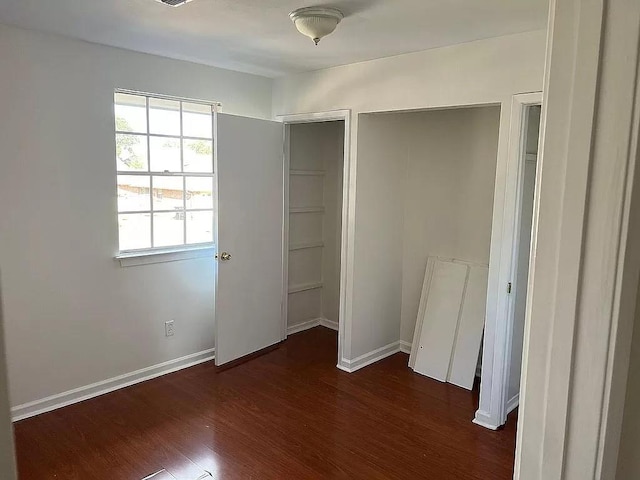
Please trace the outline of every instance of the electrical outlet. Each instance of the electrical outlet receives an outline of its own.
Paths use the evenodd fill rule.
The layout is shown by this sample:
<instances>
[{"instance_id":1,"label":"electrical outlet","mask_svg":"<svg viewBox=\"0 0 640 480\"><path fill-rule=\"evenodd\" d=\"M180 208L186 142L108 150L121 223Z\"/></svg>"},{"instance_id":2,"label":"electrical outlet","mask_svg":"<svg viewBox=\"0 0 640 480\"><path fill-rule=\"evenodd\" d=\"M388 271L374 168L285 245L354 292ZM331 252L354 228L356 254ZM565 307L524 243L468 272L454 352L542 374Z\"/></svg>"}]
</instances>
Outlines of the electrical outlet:
<instances>
[{"instance_id":1,"label":"electrical outlet","mask_svg":"<svg viewBox=\"0 0 640 480\"><path fill-rule=\"evenodd\" d=\"M175 335L174 334L174 320L170 320L170 321L165 322L165 334L167 337Z\"/></svg>"}]
</instances>

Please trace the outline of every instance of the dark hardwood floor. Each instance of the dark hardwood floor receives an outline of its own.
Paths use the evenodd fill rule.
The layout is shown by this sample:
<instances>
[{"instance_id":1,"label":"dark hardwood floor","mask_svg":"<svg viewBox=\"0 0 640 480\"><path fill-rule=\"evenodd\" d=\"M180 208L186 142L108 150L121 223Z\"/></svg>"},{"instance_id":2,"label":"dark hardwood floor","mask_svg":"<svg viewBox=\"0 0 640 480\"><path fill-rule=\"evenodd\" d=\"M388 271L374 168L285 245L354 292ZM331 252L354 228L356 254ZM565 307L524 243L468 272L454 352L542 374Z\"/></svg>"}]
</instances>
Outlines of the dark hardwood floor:
<instances>
[{"instance_id":1,"label":"dark hardwood floor","mask_svg":"<svg viewBox=\"0 0 640 480\"><path fill-rule=\"evenodd\" d=\"M417 375L407 368L407 356L400 353L350 375L336 369L336 333L319 327L290 337L279 349L229 370L218 372L210 362L16 423L15 428L20 480L68 479L137 480L164 469L153 480L194 480L209 471L215 479L356 479L511 480L515 445L515 414L504 429L495 433L470 423L477 404L477 394Z\"/></svg>"}]
</instances>

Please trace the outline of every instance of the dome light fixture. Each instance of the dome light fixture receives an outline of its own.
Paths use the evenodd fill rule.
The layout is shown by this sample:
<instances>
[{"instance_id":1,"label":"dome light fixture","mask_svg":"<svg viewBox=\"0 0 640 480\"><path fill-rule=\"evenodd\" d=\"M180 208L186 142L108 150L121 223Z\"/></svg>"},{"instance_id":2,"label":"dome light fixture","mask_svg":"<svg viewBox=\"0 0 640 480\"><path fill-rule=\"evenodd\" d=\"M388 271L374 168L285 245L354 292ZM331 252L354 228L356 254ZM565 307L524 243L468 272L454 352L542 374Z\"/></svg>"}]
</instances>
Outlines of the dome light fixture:
<instances>
[{"instance_id":1,"label":"dome light fixture","mask_svg":"<svg viewBox=\"0 0 640 480\"><path fill-rule=\"evenodd\" d=\"M338 10L333 8L319 7L306 7L292 11L289 16L299 32L313 40L316 46L322 38L332 33L343 18L345 16Z\"/></svg>"}]
</instances>

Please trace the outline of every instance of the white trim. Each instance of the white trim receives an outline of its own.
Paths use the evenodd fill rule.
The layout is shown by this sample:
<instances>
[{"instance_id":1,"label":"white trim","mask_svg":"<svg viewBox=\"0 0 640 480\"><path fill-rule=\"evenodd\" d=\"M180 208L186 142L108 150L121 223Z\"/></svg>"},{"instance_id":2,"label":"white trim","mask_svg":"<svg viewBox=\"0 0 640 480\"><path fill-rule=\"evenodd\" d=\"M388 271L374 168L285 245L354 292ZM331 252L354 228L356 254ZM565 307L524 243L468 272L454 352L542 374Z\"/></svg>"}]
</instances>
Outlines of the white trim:
<instances>
[{"instance_id":1,"label":"white trim","mask_svg":"<svg viewBox=\"0 0 640 480\"><path fill-rule=\"evenodd\" d=\"M212 348L131 372L44 398L16 406L11 408L12 419L14 422L86 400L123 388L155 378L205 362L213 360L215 356Z\"/></svg>"},{"instance_id":2,"label":"white trim","mask_svg":"<svg viewBox=\"0 0 640 480\"><path fill-rule=\"evenodd\" d=\"M316 213L322 213L326 212L324 206L311 206L307 207L290 207L289 209L289 213L292 214Z\"/></svg>"},{"instance_id":3,"label":"white trim","mask_svg":"<svg viewBox=\"0 0 640 480\"><path fill-rule=\"evenodd\" d=\"M316 242L312 242L296 244L290 244L289 248L289 252L294 251L301 250L305 249L320 248L324 247L324 242L322 241L318 241Z\"/></svg>"},{"instance_id":4,"label":"white trim","mask_svg":"<svg viewBox=\"0 0 640 480\"><path fill-rule=\"evenodd\" d=\"M219 235L218 222L220 217L219 198L219 154L217 137L218 131L220 108L214 108L213 115L212 130L212 134L215 140L213 144L214 164L214 171L213 183L214 192L213 194L214 206L213 238L215 246L219 246ZM218 304L219 300L218 296L219 282L219 266L217 260L214 264L214 293L213 297L214 305L213 317L214 327L214 348L218 347L219 336L217 335L218 327L217 322ZM282 329L283 340L285 338L286 329ZM281 308L286 308L286 301Z\"/></svg>"},{"instance_id":5,"label":"white trim","mask_svg":"<svg viewBox=\"0 0 640 480\"><path fill-rule=\"evenodd\" d=\"M396 341L367 353L350 360L344 358L340 359L342 360L336 367L348 373L352 373L358 370L392 355L401 351L400 345L400 341Z\"/></svg>"},{"instance_id":6,"label":"white trim","mask_svg":"<svg viewBox=\"0 0 640 480\"><path fill-rule=\"evenodd\" d=\"M506 422L507 386L511 351L514 295L507 292L507 285L511 282L514 293L516 288L516 274L522 193L522 182L526 157L523 144L526 109L530 106L542 104L542 92L513 95L509 113L510 123L506 162L500 169L505 173L496 177L494 200L488 286L482 364L479 406L476 416L478 424L494 429Z\"/></svg>"},{"instance_id":7,"label":"white trim","mask_svg":"<svg viewBox=\"0 0 640 480\"><path fill-rule=\"evenodd\" d=\"M282 340L286 340L288 333L288 322L289 286L289 251L290 247L289 236L289 228L290 220L289 207L290 199L289 195L290 173L290 126L284 123L283 128L283 193L282 216L283 220L282 231L282 260L283 264L282 279L281 317L282 335Z\"/></svg>"},{"instance_id":8,"label":"white trim","mask_svg":"<svg viewBox=\"0 0 640 480\"><path fill-rule=\"evenodd\" d=\"M400 351L403 353L410 354L411 352L412 346L412 342L409 342L402 340L400 342Z\"/></svg>"},{"instance_id":9,"label":"white trim","mask_svg":"<svg viewBox=\"0 0 640 480\"><path fill-rule=\"evenodd\" d=\"M507 416L509 414L515 409L519 406L519 393L518 393L512 397L506 404L506 412Z\"/></svg>"},{"instance_id":10,"label":"white trim","mask_svg":"<svg viewBox=\"0 0 640 480\"><path fill-rule=\"evenodd\" d=\"M289 168L289 125L299 123L309 123L331 121L344 121L343 175L342 212L340 279L340 302L338 324L338 368L347 368L343 362L345 355L351 352L351 335L355 238L355 203L357 155L356 149L357 143L351 139L356 137L357 123L357 117L353 118L349 109L335 111L282 115L275 117L285 124L285 179L284 186L286 193L285 209L288 208ZM289 246L288 231L288 224L286 224L283 243L287 251ZM283 278L283 284L285 293L288 286L287 279ZM286 307L283 307L283 321L286 325ZM286 222L289 215L285 215Z\"/></svg>"},{"instance_id":11,"label":"white trim","mask_svg":"<svg viewBox=\"0 0 640 480\"><path fill-rule=\"evenodd\" d=\"M475 415L474 420L473 418L472 423L491 430L496 430L501 426L491 423L491 419L489 415L482 411L478 410Z\"/></svg>"},{"instance_id":12,"label":"white trim","mask_svg":"<svg viewBox=\"0 0 640 480\"><path fill-rule=\"evenodd\" d=\"M339 323L325 318L320 318L320 325L324 327L335 331L339 331Z\"/></svg>"},{"instance_id":13,"label":"white trim","mask_svg":"<svg viewBox=\"0 0 640 480\"><path fill-rule=\"evenodd\" d=\"M186 260L198 258L213 258L216 250L215 245L207 245L203 246L190 248L186 247L181 247L169 249L155 250L148 250L133 252L127 252L116 255L114 258L119 261L121 267L127 267Z\"/></svg>"},{"instance_id":14,"label":"white trim","mask_svg":"<svg viewBox=\"0 0 640 480\"><path fill-rule=\"evenodd\" d=\"M342 110L338 110L321 112L278 115L276 118L286 124L313 123L331 121L335 121L346 120L351 115L351 110L346 109Z\"/></svg>"},{"instance_id":15,"label":"white trim","mask_svg":"<svg viewBox=\"0 0 640 480\"><path fill-rule=\"evenodd\" d=\"M119 88L115 88L113 93L119 93L132 95L139 96L150 97L158 99L170 100L177 101L182 101L188 103L192 103L210 106L220 109L222 107L222 103L217 101L198 99L191 98L187 97L181 97L143 91Z\"/></svg>"},{"instance_id":16,"label":"white trim","mask_svg":"<svg viewBox=\"0 0 640 480\"><path fill-rule=\"evenodd\" d=\"M290 175L297 176L323 176L325 175L325 171L321 170L290 170Z\"/></svg>"},{"instance_id":17,"label":"white trim","mask_svg":"<svg viewBox=\"0 0 640 480\"><path fill-rule=\"evenodd\" d=\"M287 327L287 335L291 335L297 333L320 326L336 331L338 331L339 326L337 322L332 321L322 317L317 318L313 319L298 323L298 324Z\"/></svg>"},{"instance_id":18,"label":"white trim","mask_svg":"<svg viewBox=\"0 0 640 480\"><path fill-rule=\"evenodd\" d=\"M321 318L317 318L309 320L287 327L287 336L307 330L321 325Z\"/></svg>"},{"instance_id":19,"label":"white trim","mask_svg":"<svg viewBox=\"0 0 640 480\"><path fill-rule=\"evenodd\" d=\"M317 283L313 283L296 285L289 287L288 292L290 294L292 294L306 291L311 290L318 289L323 287L323 283L321 282L315 282Z\"/></svg>"}]
</instances>

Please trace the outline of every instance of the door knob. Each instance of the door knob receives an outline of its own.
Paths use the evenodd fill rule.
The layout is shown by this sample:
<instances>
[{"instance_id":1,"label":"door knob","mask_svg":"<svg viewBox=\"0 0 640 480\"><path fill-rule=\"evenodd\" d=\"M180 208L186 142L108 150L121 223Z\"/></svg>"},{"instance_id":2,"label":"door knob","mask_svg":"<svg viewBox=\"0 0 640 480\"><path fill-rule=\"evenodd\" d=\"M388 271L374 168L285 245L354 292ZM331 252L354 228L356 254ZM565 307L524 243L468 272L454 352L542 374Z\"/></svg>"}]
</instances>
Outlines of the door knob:
<instances>
[{"instance_id":1,"label":"door knob","mask_svg":"<svg viewBox=\"0 0 640 480\"><path fill-rule=\"evenodd\" d=\"M231 254L226 252L222 252L219 257L221 261L228 261L230 260L232 256Z\"/></svg>"}]
</instances>

